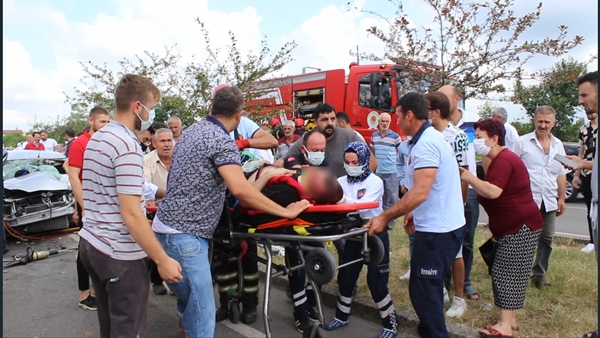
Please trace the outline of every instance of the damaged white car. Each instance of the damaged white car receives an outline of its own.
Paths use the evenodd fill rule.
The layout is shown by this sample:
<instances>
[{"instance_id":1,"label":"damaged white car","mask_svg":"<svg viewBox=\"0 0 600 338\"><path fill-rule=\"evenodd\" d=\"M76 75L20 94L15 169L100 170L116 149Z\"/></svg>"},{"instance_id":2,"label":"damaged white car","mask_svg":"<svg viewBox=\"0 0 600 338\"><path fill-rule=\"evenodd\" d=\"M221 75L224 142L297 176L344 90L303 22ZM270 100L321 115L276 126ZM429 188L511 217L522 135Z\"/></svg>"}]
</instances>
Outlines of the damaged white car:
<instances>
[{"instance_id":1,"label":"damaged white car","mask_svg":"<svg viewBox=\"0 0 600 338\"><path fill-rule=\"evenodd\" d=\"M47 151L19 150L13 150L6 153L3 158L4 214L4 219L9 226L22 233L33 233L64 229L73 224L71 219L74 212L74 200L68 176L62 168L66 158L63 153Z\"/></svg>"}]
</instances>

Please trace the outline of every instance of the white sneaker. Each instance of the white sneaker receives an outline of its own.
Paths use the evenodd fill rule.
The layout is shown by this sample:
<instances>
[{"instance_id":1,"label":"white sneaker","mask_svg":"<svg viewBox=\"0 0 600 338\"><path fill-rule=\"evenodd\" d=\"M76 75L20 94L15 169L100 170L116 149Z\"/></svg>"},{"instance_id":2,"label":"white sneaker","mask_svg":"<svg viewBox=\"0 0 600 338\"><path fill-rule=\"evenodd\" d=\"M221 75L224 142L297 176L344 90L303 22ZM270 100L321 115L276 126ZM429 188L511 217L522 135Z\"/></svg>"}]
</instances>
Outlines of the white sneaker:
<instances>
[{"instance_id":1,"label":"white sneaker","mask_svg":"<svg viewBox=\"0 0 600 338\"><path fill-rule=\"evenodd\" d=\"M446 303L450 301L447 289L444 287L443 291L444 295L444 303Z\"/></svg>"},{"instance_id":2,"label":"white sneaker","mask_svg":"<svg viewBox=\"0 0 600 338\"><path fill-rule=\"evenodd\" d=\"M410 278L410 271L411 273L410 267L405 274L400 277L400 280L406 280Z\"/></svg>"},{"instance_id":3,"label":"white sneaker","mask_svg":"<svg viewBox=\"0 0 600 338\"><path fill-rule=\"evenodd\" d=\"M585 253L590 253L594 252L594 244L592 243L588 243L585 247L580 250Z\"/></svg>"},{"instance_id":4,"label":"white sneaker","mask_svg":"<svg viewBox=\"0 0 600 338\"><path fill-rule=\"evenodd\" d=\"M465 300L459 297L454 296L453 299L451 307L447 310L446 315L447 317L452 318L458 318L462 317L465 313L467 309L467 305Z\"/></svg>"}]
</instances>

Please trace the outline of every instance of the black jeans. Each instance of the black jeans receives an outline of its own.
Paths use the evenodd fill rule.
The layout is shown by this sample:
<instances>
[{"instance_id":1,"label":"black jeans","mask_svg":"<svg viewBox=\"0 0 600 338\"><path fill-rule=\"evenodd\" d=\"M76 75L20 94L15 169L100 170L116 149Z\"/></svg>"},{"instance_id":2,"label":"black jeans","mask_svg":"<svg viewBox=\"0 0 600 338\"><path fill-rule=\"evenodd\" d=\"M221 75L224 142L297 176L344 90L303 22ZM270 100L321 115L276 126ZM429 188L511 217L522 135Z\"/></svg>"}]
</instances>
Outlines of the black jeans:
<instances>
[{"instance_id":1,"label":"black jeans","mask_svg":"<svg viewBox=\"0 0 600 338\"><path fill-rule=\"evenodd\" d=\"M587 209L586 217L588 225L588 228L590 236L590 243L594 243L593 239L592 224L590 216L590 209L592 196L591 185L591 173L587 176L581 176L581 191L584 197L585 204Z\"/></svg>"}]
</instances>

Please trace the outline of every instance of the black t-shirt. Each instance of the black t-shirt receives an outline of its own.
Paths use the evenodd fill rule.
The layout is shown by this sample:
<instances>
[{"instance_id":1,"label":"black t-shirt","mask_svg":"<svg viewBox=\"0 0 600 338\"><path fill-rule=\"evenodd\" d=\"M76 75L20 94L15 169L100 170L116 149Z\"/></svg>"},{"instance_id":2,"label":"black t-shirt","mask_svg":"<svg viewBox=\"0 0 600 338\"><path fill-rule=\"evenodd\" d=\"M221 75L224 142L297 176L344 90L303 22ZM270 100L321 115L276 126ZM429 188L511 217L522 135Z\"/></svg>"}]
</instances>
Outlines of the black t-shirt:
<instances>
[{"instance_id":1,"label":"black t-shirt","mask_svg":"<svg viewBox=\"0 0 600 338\"><path fill-rule=\"evenodd\" d=\"M287 169L293 169L293 166L300 165L300 166L307 165L311 165L307 162L306 158L303 153L298 153L300 154L293 154L285 157L284 160L284 168ZM327 167L328 165L327 161L323 159L323 161L319 167Z\"/></svg>"},{"instance_id":2,"label":"black t-shirt","mask_svg":"<svg viewBox=\"0 0 600 338\"><path fill-rule=\"evenodd\" d=\"M290 185L286 183L279 183L267 186L261 191L266 197L283 207L287 207L289 204L300 201L301 199L300 195L297 189Z\"/></svg>"}]
</instances>

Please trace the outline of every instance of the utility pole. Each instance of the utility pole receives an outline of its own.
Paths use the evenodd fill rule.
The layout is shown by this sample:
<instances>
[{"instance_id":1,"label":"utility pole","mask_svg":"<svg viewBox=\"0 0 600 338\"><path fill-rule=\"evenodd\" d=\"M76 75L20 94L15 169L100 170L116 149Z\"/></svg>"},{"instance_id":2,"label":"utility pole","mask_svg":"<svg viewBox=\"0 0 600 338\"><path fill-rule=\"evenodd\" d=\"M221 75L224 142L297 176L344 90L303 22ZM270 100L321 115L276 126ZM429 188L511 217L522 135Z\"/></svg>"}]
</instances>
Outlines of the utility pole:
<instances>
[{"instance_id":1,"label":"utility pole","mask_svg":"<svg viewBox=\"0 0 600 338\"><path fill-rule=\"evenodd\" d=\"M359 47L357 44L356 48L357 54L356 52L357 58L357 62L359 65L360 61L359 48Z\"/></svg>"}]
</instances>

